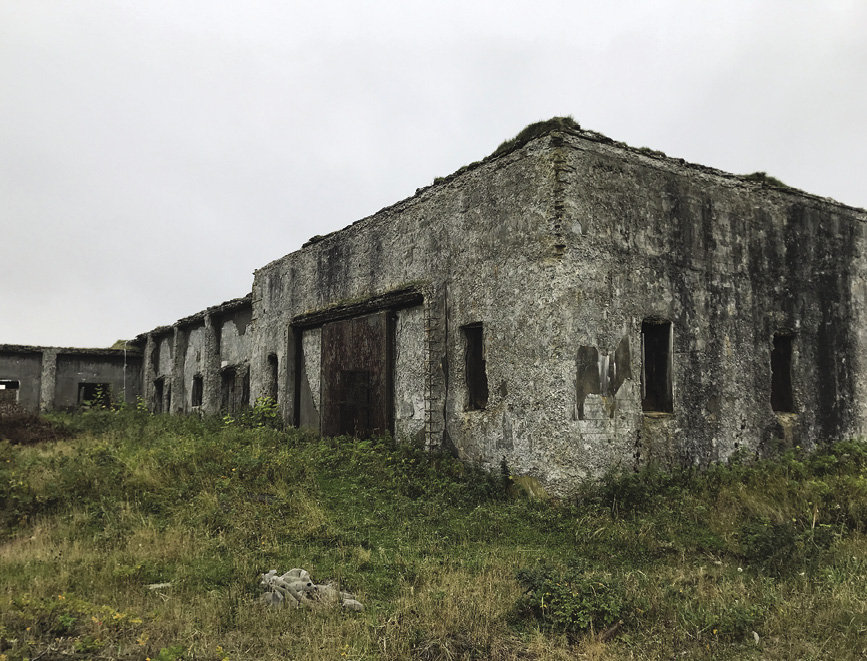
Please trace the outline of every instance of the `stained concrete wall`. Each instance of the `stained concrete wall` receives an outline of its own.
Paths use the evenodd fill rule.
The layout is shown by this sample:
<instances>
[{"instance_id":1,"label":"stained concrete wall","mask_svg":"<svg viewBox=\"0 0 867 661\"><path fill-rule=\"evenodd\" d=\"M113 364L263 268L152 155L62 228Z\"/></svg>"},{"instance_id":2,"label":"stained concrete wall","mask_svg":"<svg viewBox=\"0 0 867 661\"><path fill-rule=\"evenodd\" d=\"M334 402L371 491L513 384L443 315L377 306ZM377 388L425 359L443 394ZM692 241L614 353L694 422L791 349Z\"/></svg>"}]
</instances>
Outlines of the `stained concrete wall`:
<instances>
[{"instance_id":1,"label":"stained concrete wall","mask_svg":"<svg viewBox=\"0 0 867 661\"><path fill-rule=\"evenodd\" d=\"M277 363L276 395L286 421L316 430L322 429L322 325L388 309L393 431L400 440L439 447L493 469L505 461L514 474L534 477L555 494L569 494L581 480L614 468L631 469L655 460L668 464L703 464L726 458L739 449L768 453L779 443L807 446L867 432L867 266L864 210L631 148L575 127L560 126L462 170L411 197L263 267L255 273L252 293L136 338L145 358L142 389L153 407L153 381L162 378L174 412L190 412L193 377L204 378L202 412L215 413L225 406L228 373L233 407L274 392L273 363ZM771 356L775 333L791 338L792 411L776 412L771 406ZM53 401L55 353L42 356L41 402ZM664 392L654 398L651 381L660 378ZM483 383L484 395L470 396L471 383ZM649 357L656 351L671 353L661 364Z\"/></svg>"},{"instance_id":2,"label":"stained concrete wall","mask_svg":"<svg viewBox=\"0 0 867 661\"><path fill-rule=\"evenodd\" d=\"M857 383L866 354L859 342L867 297L852 284L864 281L864 212L796 192L769 188L710 170L628 151L617 145L591 143L571 135L565 140L552 139L552 155L559 163L562 206L559 223L565 255L551 268L549 290L580 304L553 304L548 318L519 318L529 332L553 337L549 347L573 356L579 346L591 346L610 358L624 337L630 343L632 379L625 382L608 407L581 420L545 415L532 423L537 433L576 440L565 461L551 448L542 449L542 463L572 467L566 477L579 476L588 469L595 474L613 464L631 466L655 457L679 464L717 462L739 449L766 451L779 440L808 446L864 432L863 386ZM641 373L641 321L652 317L671 321L673 330L673 414L642 414L638 377ZM780 415L771 410L771 351L775 332L794 336L794 413ZM568 397L577 373L568 360L552 362L530 376Z\"/></svg>"},{"instance_id":3,"label":"stained concrete wall","mask_svg":"<svg viewBox=\"0 0 867 661\"><path fill-rule=\"evenodd\" d=\"M404 441L424 440L427 445L453 444L468 458L473 447L464 417L465 393L459 393L463 371L460 325L481 320L487 324L513 313L514 292L524 290L540 257L543 261L554 248L548 229L548 216L553 209L552 164L544 155L546 145L536 143L465 173L304 248L257 271L252 292L256 328L290 328L300 316L406 290L418 291L423 297L422 305L397 312L395 336L395 434ZM301 403L315 399L318 356L312 345L310 330L303 331L303 371ZM521 364L509 366L490 361L489 378L498 385ZM498 412L497 433L503 420L500 389L491 397ZM254 357L276 349L255 337ZM526 294L530 305L538 310L536 291ZM308 410L301 404L305 424ZM531 353L523 351L521 361Z\"/></svg>"},{"instance_id":4,"label":"stained concrete wall","mask_svg":"<svg viewBox=\"0 0 867 661\"><path fill-rule=\"evenodd\" d=\"M39 410L40 404L42 361L42 352L37 350L29 351L20 351L0 348L0 380L12 380L20 382L17 394L17 402L19 406L28 410L35 411Z\"/></svg>"},{"instance_id":5,"label":"stained concrete wall","mask_svg":"<svg viewBox=\"0 0 867 661\"><path fill-rule=\"evenodd\" d=\"M79 385L83 383L108 384L114 402L124 401L128 404L134 404L141 392L142 378L142 354L134 349L127 351L107 349L83 349L10 345L0 345L0 380L19 380L18 404L28 410L73 409L79 406Z\"/></svg>"},{"instance_id":6,"label":"stained concrete wall","mask_svg":"<svg viewBox=\"0 0 867 661\"><path fill-rule=\"evenodd\" d=\"M394 433L396 438L413 440L416 444L423 445L427 440L425 435L426 409L426 385L427 351L424 312L422 305L396 311L394 337Z\"/></svg>"},{"instance_id":7,"label":"stained concrete wall","mask_svg":"<svg viewBox=\"0 0 867 661\"><path fill-rule=\"evenodd\" d=\"M228 366L238 366L248 363L250 359L251 341L251 336L248 332L251 326L252 311L248 308L235 310L222 316L217 323L218 330L220 366L224 368Z\"/></svg>"},{"instance_id":8,"label":"stained concrete wall","mask_svg":"<svg viewBox=\"0 0 867 661\"><path fill-rule=\"evenodd\" d=\"M218 340L221 383L220 411L236 412L251 405L250 372L252 309L248 306L225 313L215 320ZM264 378L267 372L263 371L259 373Z\"/></svg>"},{"instance_id":9,"label":"stained concrete wall","mask_svg":"<svg viewBox=\"0 0 867 661\"><path fill-rule=\"evenodd\" d=\"M74 409L80 405L79 396L79 384L108 384L112 402L125 402L130 405L134 405L141 391L141 361L139 356L128 356L125 362L122 353L114 355L98 355L57 353L54 409Z\"/></svg>"},{"instance_id":10,"label":"stained concrete wall","mask_svg":"<svg viewBox=\"0 0 867 661\"><path fill-rule=\"evenodd\" d=\"M143 347L145 364L143 371L143 381L142 388L143 396L150 410L161 412L169 412L177 409L172 409L173 397L173 374L175 367L174 357L175 333L172 328L163 327L149 334Z\"/></svg>"},{"instance_id":11,"label":"stained concrete wall","mask_svg":"<svg viewBox=\"0 0 867 661\"><path fill-rule=\"evenodd\" d=\"M248 379L251 350L252 309L248 298L233 300L180 320L171 326L160 327L135 339L135 344L146 356L143 387L150 410L177 413L196 413L217 414L223 409L223 375L231 369L236 375L238 396L232 399L240 406L249 405L249 400L241 402L241 394ZM196 377L202 377L202 404L193 407L193 385ZM157 402L156 380L163 382L162 400Z\"/></svg>"},{"instance_id":12,"label":"stained concrete wall","mask_svg":"<svg viewBox=\"0 0 867 661\"><path fill-rule=\"evenodd\" d=\"M281 350L286 337L303 332L301 364L287 366L288 372L302 371L299 417L315 428L318 360L313 331L291 329L310 317L410 288L423 294L423 305L398 323L395 371L395 434L406 441L423 434L428 446L441 446L492 468L504 460L515 473L534 476L555 493L568 493L582 479L614 467L631 468L653 460L674 464L704 463L725 458L738 449L765 451L777 442L811 444L864 432L866 335L861 331L865 308L864 212L794 191L775 189L723 173L631 149L592 134L566 131L548 134L500 158L489 160L255 272L252 306L257 329L272 328L272 336L254 337L254 365L269 352ZM672 412L642 411L642 321L670 321ZM779 414L770 409L770 356L774 333L793 334L794 413ZM481 323L489 397L483 410L470 407L466 374L466 337L461 327Z\"/></svg>"},{"instance_id":13,"label":"stained concrete wall","mask_svg":"<svg viewBox=\"0 0 867 661\"><path fill-rule=\"evenodd\" d=\"M301 343L302 347L300 364L297 368L301 371L299 380L300 388L298 403L300 408L297 415L299 426L316 431L320 430L321 400L321 328L303 329Z\"/></svg>"},{"instance_id":14,"label":"stained concrete wall","mask_svg":"<svg viewBox=\"0 0 867 661\"><path fill-rule=\"evenodd\" d=\"M194 406L192 399L194 378L201 377L203 383L202 402L196 406L201 409L205 408L204 384L205 376L208 371L208 362L209 354L206 342L206 330L204 320L193 326L179 329L179 337L183 338L181 343L184 351L180 352L182 363L178 366L178 370L182 377L179 390L182 394L178 404L182 412L193 412Z\"/></svg>"}]
</instances>

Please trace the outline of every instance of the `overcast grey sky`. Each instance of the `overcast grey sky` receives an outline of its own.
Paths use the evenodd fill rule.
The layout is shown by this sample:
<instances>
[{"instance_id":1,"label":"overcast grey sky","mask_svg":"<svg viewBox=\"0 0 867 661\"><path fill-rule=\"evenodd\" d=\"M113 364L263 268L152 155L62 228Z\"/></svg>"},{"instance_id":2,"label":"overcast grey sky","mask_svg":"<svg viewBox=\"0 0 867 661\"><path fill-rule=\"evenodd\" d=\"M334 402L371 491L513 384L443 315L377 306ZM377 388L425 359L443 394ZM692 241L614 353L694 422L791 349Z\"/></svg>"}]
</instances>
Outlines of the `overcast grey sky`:
<instances>
[{"instance_id":1,"label":"overcast grey sky","mask_svg":"<svg viewBox=\"0 0 867 661\"><path fill-rule=\"evenodd\" d=\"M628 143L737 173L764 170L793 186L855 206L867 206L867 164L867 2L860 0L475 1L471 0L297 2L293 0L0 0L0 343L105 346L250 291L253 270L296 249L310 236L335 230L414 193L415 189L487 154L532 121L570 113L583 126Z\"/></svg>"}]
</instances>

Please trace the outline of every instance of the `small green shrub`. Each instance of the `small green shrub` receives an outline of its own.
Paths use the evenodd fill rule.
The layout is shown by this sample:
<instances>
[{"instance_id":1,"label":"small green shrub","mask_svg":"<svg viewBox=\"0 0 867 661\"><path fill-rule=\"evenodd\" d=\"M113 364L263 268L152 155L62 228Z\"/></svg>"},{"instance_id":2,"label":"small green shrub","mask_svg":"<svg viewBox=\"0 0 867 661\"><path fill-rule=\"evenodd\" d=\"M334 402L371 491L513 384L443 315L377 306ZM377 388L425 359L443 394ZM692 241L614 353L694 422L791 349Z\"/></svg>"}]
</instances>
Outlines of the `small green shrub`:
<instances>
[{"instance_id":1,"label":"small green shrub","mask_svg":"<svg viewBox=\"0 0 867 661\"><path fill-rule=\"evenodd\" d=\"M598 483L587 485L580 499L584 501L588 500L606 508L610 508L614 513L647 512L655 510L662 504L669 506L681 500L694 477L692 472L681 469L666 471L653 464L634 472L610 472Z\"/></svg>"},{"instance_id":2,"label":"small green shrub","mask_svg":"<svg viewBox=\"0 0 867 661\"><path fill-rule=\"evenodd\" d=\"M516 571L516 578L525 589L525 593L516 606L516 611L520 616L533 618L548 625L554 630L569 632L601 631L617 622L623 614L625 599L625 588L611 576L575 568L560 572L547 564Z\"/></svg>"},{"instance_id":3,"label":"small green shrub","mask_svg":"<svg viewBox=\"0 0 867 661\"><path fill-rule=\"evenodd\" d=\"M701 608L685 608L683 615L684 621L690 624L697 631L701 631L711 635L713 639L733 642L748 639L753 631L760 629L768 613L768 607L761 603L750 603L732 602L730 603L713 603Z\"/></svg>"},{"instance_id":4,"label":"small green shrub","mask_svg":"<svg viewBox=\"0 0 867 661\"><path fill-rule=\"evenodd\" d=\"M173 645L166 648L161 648L156 658L157 661L178 661L184 658L184 654L186 651L185 647L181 645Z\"/></svg>"},{"instance_id":5,"label":"small green shrub","mask_svg":"<svg viewBox=\"0 0 867 661\"><path fill-rule=\"evenodd\" d=\"M741 532L741 539L742 557L749 563L761 565L778 573L782 573L801 559L798 548L798 533L791 521L781 523L762 521L750 521L743 526Z\"/></svg>"},{"instance_id":6,"label":"small green shrub","mask_svg":"<svg viewBox=\"0 0 867 661\"><path fill-rule=\"evenodd\" d=\"M748 563L757 565L771 575L780 576L811 568L825 551L829 549L840 536L830 524L820 524L813 526L805 526L796 521L772 522L764 520L753 520L747 522L742 526L740 534L741 556Z\"/></svg>"},{"instance_id":7,"label":"small green shrub","mask_svg":"<svg viewBox=\"0 0 867 661\"><path fill-rule=\"evenodd\" d=\"M224 415L222 419L225 426L236 425L247 428L265 428L282 429L284 425L277 402L274 398L266 396L257 398L253 407L243 410L235 415L229 414Z\"/></svg>"}]
</instances>

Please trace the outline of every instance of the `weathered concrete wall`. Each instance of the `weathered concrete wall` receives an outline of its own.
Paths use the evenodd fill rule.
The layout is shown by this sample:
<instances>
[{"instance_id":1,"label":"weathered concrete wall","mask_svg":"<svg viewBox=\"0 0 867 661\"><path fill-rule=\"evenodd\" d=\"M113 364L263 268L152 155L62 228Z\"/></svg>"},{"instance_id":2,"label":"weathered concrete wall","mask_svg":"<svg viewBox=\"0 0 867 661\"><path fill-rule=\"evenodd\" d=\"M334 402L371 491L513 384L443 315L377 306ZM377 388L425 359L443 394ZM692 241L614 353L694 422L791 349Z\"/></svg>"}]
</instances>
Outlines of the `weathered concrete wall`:
<instances>
[{"instance_id":1,"label":"weathered concrete wall","mask_svg":"<svg viewBox=\"0 0 867 661\"><path fill-rule=\"evenodd\" d=\"M232 382L232 407L249 405L249 395L245 389L249 381L252 317L250 296L232 300L180 320L172 326L160 327L135 339L135 345L145 353L144 391L150 410L159 412L216 414L225 408L224 395L224 376L230 371L237 376L237 397ZM201 404L193 405L193 391L197 377L202 381ZM162 397L158 399L158 381L162 382Z\"/></svg>"},{"instance_id":2,"label":"weathered concrete wall","mask_svg":"<svg viewBox=\"0 0 867 661\"><path fill-rule=\"evenodd\" d=\"M246 364L250 361L251 335L247 333L250 328L252 311L248 308L227 313L217 321L219 344L220 367L224 368L228 366Z\"/></svg>"},{"instance_id":3,"label":"weathered concrete wall","mask_svg":"<svg viewBox=\"0 0 867 661\"><path fill-rule=\"evenodd\" d=\"M234 412L251 405L250 377L252 309L247 306L242 308L233 310L215 318L215 325L217 330L219 361L221 377L221 389L220 410ZM266 372L260 372L263 378Z\"/></svg>"},{"instance_id":4,"label":"weathered concrete wall","mask_svg":"<svg viewBox=\"0 0 867 661\"><path fill-rule=\"evenodd\" d=\"M173 389L174 353L175 336L173 328L163 327L148 334L144 346L144 361L142 394L150 410L160 412L170 412L172 408Z\"/></svg>"},{"instance_id":5,"label":"weathered concrete wall","mask_svg":"<svg viewBox=\"0 0 867 661\"><path fill-rule=\"evenodd\" d=\"M467 324L473 314L485 324L491 399L485 411L463 411L466 387L457 369L447 416L449 432L463 454L492 466L503 456L515 472L533 475L560 492L580 479L619 466L627 469L656 458L669 463L705 463L725 458L739 448L764 451L779 441L809 445L864 432L863 385L856 377L866 355L861 329L865 306L863 279L864 213L801 194L764 189L740 179L572 136L568 141L552 136L551 156L556 166L557 213L550 219L549 236L558 245L546 256L541 246L536 259L519 267L528 285L514 290L504 311L502 301L451 298L452 319ZM673 324L673 413L642 412L642 323L646 319L666 319ZM776 413L771 409L771 351L775 332L794 335L794 414ZM450 355L461 355L461 338L450 336ZM617 362L622 379L609 379Z\"/></svg>"},{"instance_id":6,"label":"weathered concrete wall","mask_svg":"<svg viewBox=\"0 0 867 661\"><path fill-rule=\"evenodd\" d=\"M40 404L42 361L42 352L38 350L24 351L18 351L17 349L0 347L0 380L11 380L20 382L17 394L17 401L18 405L28 410L35 411L39 410Z\"/></svg>"},{"instance_id":7,"label":"weathered concrete wall","mask_svg":"<svg viewBox=\"0 0 867 661\"><path fill-rule=\"evenodd\" d=\"M458 420L445 415L447 401L458 401L448 393L450 379L458 378L458 355L448 356L446 338L458 338L460 324L477 321L481 306L497 306L500 315L507 314L514 290L525 287L522 265L535 259L540 250L552 249L546 233L547 218L553 199L549 182L554 170L543 154L545 146L538 143L464 173L461 177L428 189L411 198L271 264L255 273L253 303L256 328L289 328L302 316L359 302L405 290L420 291L425 301L416 309L396 312L394 404L395 433L404 441L417 441L423 436L426 443L435 447L456 434L455 445L461 445L465 436ZM319 359L313 330L303 329L303 364L288 369L303 371L297 414L304 425L316 427ZM254 357L279 350L279 338L267 340L255 336ZM449 306L462 300L457 313ZM253 372L254 388L260 376ZM297 419L294 409L286 418Z\"/></svg>"},{"instance_id":8,"label":"weathered concrete wall","mask_svg":"<svg viewBox=\"0 0 867 661\"><path fill-rule=\"evenodd\" d=\"M208 354L206 343L206 330L204 320L193 326L178 329L179 334L183 339L183 351L179 352L182 361L178 368L179 372L182 376L181 388L179 392L184 395L178 400L183 412L190 413L194 408L194 404L192 400L194 379L198 376L202 378L204 385L204 376L207 370ZM203 388L202 403L195 405L200 410L205 408L204 386Z\"/></svg>"},{"instance_id":9,"label":"weathered concrete wall","mask_svg":"<svg viewBox=\"0 0 867 661\"><path fill-rule=\"evenodd\" d=\"M726 458L739 449L766 453L779 443L810 445L867 432L867 264L864 211L622 145L560 122L506 152L470 166L403 201L327 237L315 237L301 249L256 271L251 296L225 303L136 339L144 354L143 392L154 410L191 411L193 380L203 378L203 413L247 407L257 397L275 394L286 421L316 430L333 429L334 401L358 429L354 400L377 402L376 414L400 440L439 447L494 469L504 461L513 473L534 477L554 493L567 494L583 479L613 468L631 469L651 461L673 464L702 464ZM53 353L42 359L42 404L54 399ZM352 352L372 363L334 358ZM154 383L161 378L163 394L157 403Z\"/></svg>"},{"instance_id":10,"label":"weathered concrete wall","mask_svg":"<svg viewBox=\"0 0 867 661\"><path fill-rule=\"evenodd\" d=\"M500 158L486 162L257 271L252 301L257 329L272 329L271 336L254 338L254 357L285 350L288 363L297 359L284 345L293 332L303 332L301 365L289 365L288 373L302 372L297 414L287 402L287 417L316 428L319 348L312 329L288 331L310 318L410 287L424 294L424 305L398 314L395 329L394 431L404 441L423 433L428 444L454 449L459 455L492 467L504 460L514 472L534 476L555 492L566 493L580 480L614 467L630 468L652 460L674 463L705 463L727 457L738 448L765 451L778 441L808 445L865 431L867 333L862 331L865 309L864 212L797 192L774 189L723 173L640 152L593 135L554 132ZM670 410L643 411L643 321L671 323ZM794 412L778 413L771 409L771 353L775 332L791 336ZM487 388L486 405L473 408L468 393L465 325L481 324Z\"/></svg>"},{"instance_id":11,"label":"weathered concrete wall","mask_svg":"<svg viewBox=\"0 0 867 661\"><path fill-rule=\"evenodd\" d=\"M54 404L54 409L74 409L80 405L79 390L80 384L108 384L113 402L124 401L128 404L133 405L141 391L141 358L137 355L127 355L126 364L121 351L113 355L70 354L58 352L56 367L56 382Z\"/></svg>"},{"instance_id":12,"label":"weathered concrete wall","mask_svg":"<svg viewBox=\"0 0 867 661\"><path fill-rule=\"evenodd\" d=\"M397 311L395 325L394 386L394 432L397 439L413 439L415 443L422 445L426 442L425 431L425 405L427 354L424 313L422 305Z\"/></svg>"},{"instance_id":13,"label":"weathered concrete wall","mask_svg":"<svg viewBox=\"0 0 867 661\"><path fill-rule=\"evenodd\" d=\"M79 405L79 384L108 384L113 402L125 401L133 405L141 392L142 378L142 354L135 350L126 351L106 349L85 349L0 345L0 380L19 380L18 404L29 410L74 409Z\"/></svg>"},{"instance_id":14,"label":"weathered concrete wall","mask_svg":"<svg viewBox=\"0 0 867 661\"><path fill-rule=\"evenodd\" d=\"M563 258L553 267L551 289L582 304L557 306L556 328L570 329L571 342L561 343L563 351L575 353L576 345L596 347L609 357L624 336L630 341L632 384L627 380L605 420L573 420L565 426L550 418L538 421L537 431L580 439L567 464L596 473L614 463L629 465L655 456L679 463L705 463L725 458L739 448L766 450L777 439L809 445L860 432L865 417L853 404L861 399L853 377L866 354L857 347L859 322L867 304L863 291L853 294L852 283L863 277L864 214L829 202L693 167L574 137L554 143L553 154L560 163L563 206L559 229L566 245ZM641 321L653 317L670 320L673 330L673 373L674 405L672 415L643 415L636 379L641 373ZM788 416L771 410L771 351L775 332L794 336L793 369L795 412ZM574 369L563 363L550 387L561 388L575 379ZM557 458L547 450L545 464Z\"/></svg>"},{"instance_id":15,"label":"weathered concrete wall","mask_svg":"<svg viewBox=\"0 0 867 661\"><path fill-rule=\"evenodd\" d=\"M300 391L298 403L300 407L298 414L299 420L299 426L319 431L320 427L321 395L321 328L305 329L302 336L302 350L300 368Z\"/></svg>"}]
</instances>

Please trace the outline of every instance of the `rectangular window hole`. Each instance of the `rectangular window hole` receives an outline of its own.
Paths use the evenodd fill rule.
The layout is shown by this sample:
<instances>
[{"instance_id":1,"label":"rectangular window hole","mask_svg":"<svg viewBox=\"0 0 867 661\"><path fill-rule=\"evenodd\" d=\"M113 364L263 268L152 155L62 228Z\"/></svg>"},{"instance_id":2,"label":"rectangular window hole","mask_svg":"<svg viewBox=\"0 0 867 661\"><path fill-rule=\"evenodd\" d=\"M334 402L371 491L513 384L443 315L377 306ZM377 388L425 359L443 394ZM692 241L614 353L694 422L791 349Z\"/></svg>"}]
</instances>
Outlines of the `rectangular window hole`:
<instances>
[{"instance_id":1,"label":"rectangular window hole","mask_svg":"<svg viewBox=\"0 0 867 661\"><path fill-rule=\"evenodd\" d=\"M159 378L153 381L154 388L153 401L153 409L154 413L163 413L164 378Z\"/></svg>"},{"instance_id":2,"label":"rectangular window hole","mask_svg":"<svg viewBox=\"0 0 867 661\"><path fill-rule=\"evenodd\" d=\"M790 413L795 411L792 377L792 356L794 340L793 335L775 334L773 338L773 345L771 355L771 403L773 411Z\"/></svg>"},{"instance_id":3,"label":"rectangular window hole","mask_svg":"<svg viewBox=\"0 0 867 661\"><path fill-rule=\"evenodd\" d=\"M268 396L275 402L277 402L278 394L278 377L279 373L278 366L278 358L276 354L270 354L268 358L269 373Z\"/></svg>"},{"instance_id":4,"label":"rectangular window hole","mask_svg":"<svg viewBox=\"0 0 867 661\"><path fill-rule=\"evenodd\" d=\"M642 410L648 412L654 412L673 413L672 381L671 376L672 342L672 324L668 321L651 319L642 321Z\"/></svg>"},{"instance_id":5,"label":"rectangular window hole","mask_svg":"<svg viewBox=\"0 0 867 661\"><path fill-rule=\"evenodd\" d=\"M20 382L16 380L0 380L0 403L13 404L19 401Z\"/></svg>"},{"instance_id":6,"label":"rectangular window hole","mask_svg":"<svg viewBox=\"0 0 867 661\"><path fill-rule=\"evenodd\" d=\"M194 407L201 407L203 400L203 377L200 375L195 375L193 378L191 394L191 405Z\"/></svg>"},{"instance_id":7,"label":"rectangular window hole","mask_svg":"<svg viewBox=\"0 0 867 661\"><path fill-rule=\"evenodd\" d=\"M486 367L483 327L481 323L466 325L462 329L465 339L465 364L468 395L467 410L481 410L486 408L489 394Z\"/></svg>"},{"instance_id":8,"label":"rectangular window hole","mask_svg":"<svg viewBox=\"0 0 867 661\"><path fill-rule=\"evenodd\" d=\"M106 383L85 383L83 382L78 384L78 402L79 406L98 408L104 408L111 406L111 393L110 384Z\"/></svg>"}]
</instances>

